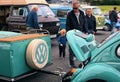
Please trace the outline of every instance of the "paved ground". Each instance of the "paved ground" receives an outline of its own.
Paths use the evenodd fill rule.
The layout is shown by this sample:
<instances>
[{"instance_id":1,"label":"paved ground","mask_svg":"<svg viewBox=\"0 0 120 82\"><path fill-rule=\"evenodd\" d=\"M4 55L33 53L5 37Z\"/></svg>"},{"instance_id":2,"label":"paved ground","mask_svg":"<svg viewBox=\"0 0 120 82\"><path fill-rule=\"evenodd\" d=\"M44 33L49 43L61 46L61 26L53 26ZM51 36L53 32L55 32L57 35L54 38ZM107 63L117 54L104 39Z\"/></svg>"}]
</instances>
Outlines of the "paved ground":
<instances>
[{"instance_id":1,"label":"paved ground","mask_svg":"<svg viewBox=\"0 0 120 82\"><path fill-rule=\"evenodd\" d=\"M62 67L65 72L69 71L71 68L69 66L69 56L68 47L67 45L66 54L66 58L64 59L59 58L58 51L58 46L57 41L55 38L51 40L52 50L52 57L51 62L52 64L44 68L44 70L50 71L54 72L52 71L57 71L58 69L56 68L61 67ZM47 74L39 72L40 73L37 73L33 75L26 78L22 79L16 82L59 82L59 80L58 76L53 75L51 74ZM110 33L108 32L102 31L98 31L96 35L95 36L96 40L98 43L98 44L104 39L110 35ZM76 61L76 66L77 66L79 62L76 60L75 63ZM4 82L6 81L0 80L0 82Z\"/></svg>"}]
</instances>

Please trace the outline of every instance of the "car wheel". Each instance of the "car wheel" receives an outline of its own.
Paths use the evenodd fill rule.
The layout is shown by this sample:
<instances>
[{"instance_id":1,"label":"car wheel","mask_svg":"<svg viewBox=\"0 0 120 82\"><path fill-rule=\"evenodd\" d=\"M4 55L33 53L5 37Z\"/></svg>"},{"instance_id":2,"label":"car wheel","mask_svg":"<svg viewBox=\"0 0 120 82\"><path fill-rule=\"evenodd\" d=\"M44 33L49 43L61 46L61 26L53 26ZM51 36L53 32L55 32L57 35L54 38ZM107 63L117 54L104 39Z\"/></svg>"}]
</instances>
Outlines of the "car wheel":
<instances>
[{"instance_id":1,"label":"car wheel","mask_svg":"<svg viewBox=\"0 0 120 82\"><path fill-rule=\"evenodd\" d=\"M110 31L111 26L108 24L106 24L103 28L104 31Z\"/></svg>"},{"instance_id":2,"label":"car wheel","mask_svg":"<svg viewBox=\"0 0 120 82\"><path fill-rule=\"evenodd\" d=\"M48 60L48 58L49 52L47 43L43 40L39 39L34 39L36 40L32 40L29 44L27 48L26 55L27 64L32 68L33 68L38 70L42 68L47 64Z\"/></svg>"}]
</instances>

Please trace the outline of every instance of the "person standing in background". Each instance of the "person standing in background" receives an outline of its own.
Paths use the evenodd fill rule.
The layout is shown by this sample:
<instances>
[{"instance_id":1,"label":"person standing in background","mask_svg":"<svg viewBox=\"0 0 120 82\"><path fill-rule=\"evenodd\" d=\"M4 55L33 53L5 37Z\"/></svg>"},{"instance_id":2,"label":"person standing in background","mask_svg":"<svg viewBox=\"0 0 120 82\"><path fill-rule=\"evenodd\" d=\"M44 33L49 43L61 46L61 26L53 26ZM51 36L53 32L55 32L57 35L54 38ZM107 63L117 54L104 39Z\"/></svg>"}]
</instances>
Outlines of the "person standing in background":
<instances>
[{"instance_id":1,"label":"person standing in background","mask_svg":"<svg viewBox=\"0 0 120 82\"><path fill-rule=\"evenodd\" d=\"M34 29L40 29L38 21L37 10L38 12L38 6L37 5L33 5L32 8L32 10L28 15L26 19L26 25L27 29L26 27L27 30Z\"/></svg>"},{"instance_id":2,"label":"person standing in background","mask_svg":"<svg viewBox=\"0 0 120 82\"><path fill-rule=\"evenodd\" d=\"M95 16L92 15L92 10L93 9L89 8L87 9L86 10L86 14L85 18L86 24L86 29L88 34L95 34L97 30L96 29L96 20Z\"/></svg>"},{"instance_id":3,"label":"person standing in background","mask_svg":"<svg viewBox=\"0 0 120 82\"><path fill-rule=\"evenodd\" d=\"M117 14L117 7L112 8L114 9L109 13L109 18L111 22L111 30L110 28L112 34L113 33L115 32L113 31L116 25L118 17Z\"/></svg>"},{"instance_id":4,"label":"person standing in background","mask_svg":"<svg viewBox=\"0 0 120 82\"><path fill-rule=\"evenodd\" d=\"M60 30L60 35L58 37L59 50L59 56L61 59L61 57L65 58L65 52L67 39L66 38L66 31L67 30L64 29Z\"/></svg>"},{"instance_id":5,"label":"person standing in background","mask_svg":"<svg viewBox=\"0 0 120 82\"><path fill-rule=\"evenodd\" d=\"M80 5L79 1L73 1L72 6L73 10L72 8L72 11L69 12L67 16L66 25L66 29L67 31L75 29L79 30L83 32L86 32L85 25L85 19L84 12L79 9ZM74 61L74 56L75 56L71 48L70 47L69 45L69 57L70 67L75 68L76 67Z\"/></svg>"}]
</instances>

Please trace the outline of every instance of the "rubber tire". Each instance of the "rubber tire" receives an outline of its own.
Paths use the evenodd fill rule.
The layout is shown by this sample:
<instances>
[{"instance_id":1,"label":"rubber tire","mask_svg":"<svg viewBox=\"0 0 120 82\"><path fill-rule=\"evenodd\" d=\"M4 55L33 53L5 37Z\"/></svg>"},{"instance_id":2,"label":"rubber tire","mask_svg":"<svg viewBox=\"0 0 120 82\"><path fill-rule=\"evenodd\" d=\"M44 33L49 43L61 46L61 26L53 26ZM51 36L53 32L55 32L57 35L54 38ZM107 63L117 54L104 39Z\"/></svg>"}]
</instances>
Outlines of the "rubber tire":
<instances>
[{"instance_id":1,"label":"rubber tire","mask_svg":"<svg viewBox=\"0 0 120 82\"><path fill-rule=\"evenodd\" d=\"M111 26L108 24L106 24L103 28L104 31L110 31Z\"/></svg>"},{"instance_id":2,"label":"rubber tire","mask_svg":"<svg viewBox=\"0 0 120 82\"><path fill-rule=\"evenodd\" d=\"M27 64L32 68L36 69L37 70L41 69L42 68L47 64L48 60L49 51L47 43L43 40L39 39L35 39L33 40L29 43L29 44L27 48L26 55ZM41 62L42 60L42 63L39 63L37 60L37 59ZM45 46L40 45L42 44ZM38 53L36 53L37 50ZM42 58L43 56L44 58L45 59ZM42 50L44 51L41 51Z\"/></svg>"}]
</instances>

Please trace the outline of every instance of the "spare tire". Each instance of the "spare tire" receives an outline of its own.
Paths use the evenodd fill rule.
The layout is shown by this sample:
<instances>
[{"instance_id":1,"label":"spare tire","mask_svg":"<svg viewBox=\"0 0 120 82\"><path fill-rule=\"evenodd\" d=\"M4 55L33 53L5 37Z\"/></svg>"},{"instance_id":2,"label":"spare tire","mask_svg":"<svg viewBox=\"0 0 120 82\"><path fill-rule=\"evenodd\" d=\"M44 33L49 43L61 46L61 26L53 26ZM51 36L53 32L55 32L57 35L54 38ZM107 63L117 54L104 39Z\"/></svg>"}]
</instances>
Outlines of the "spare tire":
<instances>
[{"instance_id":1,"label":"spare tire","mask_svg":"<svg viewBox=\"0 0 120 82\"><path fill-rule=\"evenodd\" d=\"M26 52L26 57L27 63L30 67L38 70L42 68L47 64L48 60L49 51L47 43L43 40L39 39L35 39L31 41L28 46Z\"/></svg>"}]
</instances>

